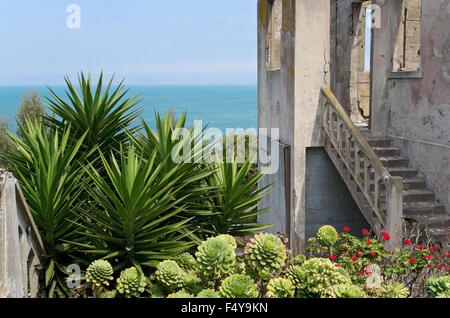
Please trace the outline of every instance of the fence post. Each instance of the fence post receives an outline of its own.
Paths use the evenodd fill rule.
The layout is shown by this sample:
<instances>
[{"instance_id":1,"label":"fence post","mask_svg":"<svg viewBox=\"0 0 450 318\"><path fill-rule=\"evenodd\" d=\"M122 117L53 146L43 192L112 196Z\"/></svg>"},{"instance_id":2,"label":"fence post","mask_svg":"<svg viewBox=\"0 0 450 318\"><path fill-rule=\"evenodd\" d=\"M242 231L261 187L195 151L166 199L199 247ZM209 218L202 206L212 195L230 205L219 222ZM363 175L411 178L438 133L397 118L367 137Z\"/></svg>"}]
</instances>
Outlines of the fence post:
<instances>
[{"instance_id":1,"label":"fence post","mask_svg":"<svg viewBox=\"0 0 450 318\"><path fill-rule=\"evenodd\" d=\"M402 246L402 227L403 205L403 179L400 177L391 177L386 180L386 230L389 234L391 238L387 243L387 247L389 250L393 250Z\"/></svg>"}]
</instances>

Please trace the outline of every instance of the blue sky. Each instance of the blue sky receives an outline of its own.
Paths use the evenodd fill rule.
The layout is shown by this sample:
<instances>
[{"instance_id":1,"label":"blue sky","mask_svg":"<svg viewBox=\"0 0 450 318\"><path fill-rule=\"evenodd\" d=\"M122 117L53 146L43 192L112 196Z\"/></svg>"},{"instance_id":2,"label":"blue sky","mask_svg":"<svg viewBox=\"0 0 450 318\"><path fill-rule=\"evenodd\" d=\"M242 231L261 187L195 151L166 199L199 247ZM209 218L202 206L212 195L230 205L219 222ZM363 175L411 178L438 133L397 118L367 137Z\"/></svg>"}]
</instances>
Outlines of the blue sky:
<instances>
[{"instance_id":1,"label":"blue sky","mask_svg":"<svg viewBox=\"0 0 450 318\"><path fill-rule=\"evenodd\" d=\"M72 76L81 70L95 74L102 70L108 75L114 73L120 78L125 77L127 84L240 84L255 85L257 80L256 21L256 0L160 0L70 0L1 0L0 5L0 85L61 85L65 74ZM65 23L69 15L66 11L69 4L77 4L81 9L81 29L69 29Z\"/></svg>"}]
</instances>

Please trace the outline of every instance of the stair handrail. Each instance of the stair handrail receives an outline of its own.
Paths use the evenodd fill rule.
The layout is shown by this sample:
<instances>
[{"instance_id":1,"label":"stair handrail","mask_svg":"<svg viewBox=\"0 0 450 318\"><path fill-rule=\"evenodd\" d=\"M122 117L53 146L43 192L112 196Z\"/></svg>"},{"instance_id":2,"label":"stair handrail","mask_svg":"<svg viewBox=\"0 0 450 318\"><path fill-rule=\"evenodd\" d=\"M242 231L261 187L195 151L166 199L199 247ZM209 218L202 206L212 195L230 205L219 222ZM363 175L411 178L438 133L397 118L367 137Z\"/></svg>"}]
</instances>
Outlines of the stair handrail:
<instances>
[{"instance_id":1,"label":"stair handrail","mask_svg":"<svg viewBox=\"0 0 450 318\"><path fill-rule=\"evenodd\" d=\"M358 145L359 150L362 151L369 161L375 171L375 176L379 176L381 180L386 186L386 221L380 223L390 235L391 239L387 244L392 248L401 246L402 232L403 198L403 178L391 175L387 168L383 165L380 159L359 130L352 121L347 113L333 93L328 87L322 87L321 92L335 112L355 141ZM326 117L326 108L323 109L323 119L322 126L331 139L329 128L326 124L328 121ZM373 207L369 199L368 201L378 218L380 217L378 204Z\"/></svg>"}]
</instances>

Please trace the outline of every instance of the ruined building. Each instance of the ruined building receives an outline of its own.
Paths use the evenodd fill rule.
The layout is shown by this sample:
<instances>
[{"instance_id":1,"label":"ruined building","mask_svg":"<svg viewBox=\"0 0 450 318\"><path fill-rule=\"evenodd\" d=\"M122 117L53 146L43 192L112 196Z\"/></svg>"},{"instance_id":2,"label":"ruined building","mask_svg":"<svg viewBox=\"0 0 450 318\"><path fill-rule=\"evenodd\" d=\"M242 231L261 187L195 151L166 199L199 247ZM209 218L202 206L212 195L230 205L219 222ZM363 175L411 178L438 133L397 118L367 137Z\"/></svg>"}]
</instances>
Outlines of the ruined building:
<instances>
[{"instance_id":1,"label":"ruined building","mask_svg":"<svg viewBox=\"0 0 450 318\"><path fill-rule=\"evenodd\" d=\"M405 223L409 228L414 224L427 228L432 237L445 246L450 224L450 0L258 0L258 114L259 126L265 128L279 128L279 136L260 136L260 141L265 139L269 146L260 146L261 153L279 149L280 170L266 177L262 185L273 182L273 192L260 203L273 208L272 212L260 217L260 222L276 224L272 230L286 233L290 239L291 248L299 252L322 224L332 224L341 231L344 226L350 227L355 235L360 235L361 228L370 226L374 231L386 230L391 233L391 246L399 246Z\"/></svg>"}]
</instances>

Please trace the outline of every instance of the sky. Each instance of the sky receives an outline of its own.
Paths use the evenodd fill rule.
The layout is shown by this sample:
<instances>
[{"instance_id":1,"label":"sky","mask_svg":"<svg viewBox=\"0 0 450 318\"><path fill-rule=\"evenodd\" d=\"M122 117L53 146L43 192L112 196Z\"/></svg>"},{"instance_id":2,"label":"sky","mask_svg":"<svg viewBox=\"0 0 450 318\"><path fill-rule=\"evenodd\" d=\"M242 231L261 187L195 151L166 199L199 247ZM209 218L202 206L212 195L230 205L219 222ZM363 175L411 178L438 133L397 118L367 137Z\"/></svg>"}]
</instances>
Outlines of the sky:
<instances>
[{"instance_id":1,"label":"sky","mask_svg":"<svg viewBox=\"0 0 450 318\"><path fill-rule=\"evenodd\" d=\"M64 75L75 76L80 71L91 72L94 77L101 71L106 75L116 74L116 78L125 78L128 85L165 84L257 85L257 57L256 0L229 0L225 1L211 0L69 0L0 0L0 85L62 85ZM68 28L67 19L73 27L76 11L66 11L72 3L80 8L80 28Z\"/></svg>"}]
</instances>

